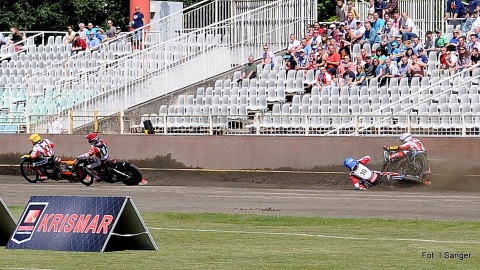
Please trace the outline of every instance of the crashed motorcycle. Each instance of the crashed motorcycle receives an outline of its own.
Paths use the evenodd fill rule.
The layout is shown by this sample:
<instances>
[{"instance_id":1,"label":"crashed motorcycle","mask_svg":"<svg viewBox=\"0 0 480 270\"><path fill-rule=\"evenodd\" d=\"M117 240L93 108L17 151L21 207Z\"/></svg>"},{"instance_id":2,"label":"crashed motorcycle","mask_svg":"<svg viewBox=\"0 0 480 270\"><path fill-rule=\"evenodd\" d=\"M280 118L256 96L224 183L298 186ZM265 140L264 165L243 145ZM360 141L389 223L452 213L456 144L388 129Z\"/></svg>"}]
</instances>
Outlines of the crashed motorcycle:
<instances>
[{"instance_id":1,"label":"crashed motorcycle","mask_svg":"<svg viewBox=\"0 0 480 270\"><path fill-rule=\"evenodd\" d=\"M393 150L388 148L384 148L384 162L381 171L384 172L397 172L403 175L415 176L419 178L423 179L428 172L430 171L428 165L427 160L426 153L422 151L413 152L409 150L403 157L391 160L390 156L400 150Z\"/></svg>"},{"instance_id":2,"label":"crashed motorcycle","mask_svg":"<svg viewBox=\"0 0 480 270\"><path fill-rule=\"evenodd\" d=\"M121 182L128 186L138 185L141 181L142 183L143 176L141 172L138 167L133 164L127 162L114 160L110 160L101 168L96 171L100 173L101 178L96 180L103 182L112 183ZM92 175L87 168L88 165L94 162L94 160L90 158L83 160L75 160L74 169L79 180L83 184L87 186L92 185L96 176Z\"/></svg>"},{"instance_id":3,"label":"crashed motorcycle","mask_svg":"<svg viewBox=\"0 0 480 270\"><path fill-rule=\"evenodd\" d=\"M378 183L385 183L398 186L403 186L420 185L429 186L431 185L431 181L427 180L426 178L422 178L418 176L409 175L405 175L395 172L379 172L381 173L380 182ZM373 184L365 180L362 184L368 188L372 187L374 185Z\"/></svg>"},{"instance_id":4,"label":"crashed motorcycle","mask_svg":"<svg viewBox=\"0 0 480 270\"><path fill-rule=\"evenodd\" d=\"M43 174L48 179L57 180L67 180L71 182L76 182L76 173L74 169L74 161L70 160L63 161L58 157L54 157L52 162L39 166L39 168ZM38 171L33 167L34 160L27 155L21 156L20 170L22 175L27 181L31 183L35 183L39 180L40 176Z\"/></svg>"}]
</instances>

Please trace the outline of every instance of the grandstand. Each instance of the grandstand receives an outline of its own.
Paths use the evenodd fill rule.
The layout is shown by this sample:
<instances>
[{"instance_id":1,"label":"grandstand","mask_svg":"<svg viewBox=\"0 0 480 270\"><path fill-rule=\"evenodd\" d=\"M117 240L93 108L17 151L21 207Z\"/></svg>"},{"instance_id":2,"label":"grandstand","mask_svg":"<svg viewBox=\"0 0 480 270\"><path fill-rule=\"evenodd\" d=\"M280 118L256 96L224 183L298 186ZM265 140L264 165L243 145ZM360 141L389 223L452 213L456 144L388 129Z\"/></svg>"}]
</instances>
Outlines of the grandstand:
<instances>
[{"instance_id":1,"label":"grandstand","mask_svg":"<svg viewBox=\"0 0 480 270\"><path fill-rule=\"evenodd\" d=\"M51 37L43 44L36 46L29 41L23 51L15 53L9 48L2 48L0 54L8 60L2 61L0 80L1 91L0 132L45 132L50 115L59 115L70 133L81 132L86 128L91 130L94 122L100 124L101 132L143 132L143 120L150 120L158 134L248 134L357 135L396 134L406 131L427 135L449 135L462 136L477 135L480 131L480 107L478 87L479 67L475 66L452 76L438 69L438 54L430 53L426 77L412 80L410 84L405 79L391 80L389 85L380 87L376 79L370 80L368 86L315 88L306 94L304 86L317 78L315 71L286 71L282 63L282 56L290 33L302 34L306 26L316 15L316 1L242 1L238 2L205 0L182 11L152 22L142 50L131 50L131 35L127 34L103 44L100 52L85 52L71 56L68 48L63 45L63 36ZM400 9L406 10L419 26L422 37L427 29L443 28L441 7L434 15L430 6L443 7L443 1L400 1ZM251 54L260 60L262 44L268 44L277 55L275 67L257 65L258 78L237 83L240 73L239 69ZM164 40L163 26L180 20L184 23L175 36ZM367 2L356 2L361 17L366 17ZM354 60L361 47L357 44L352 47ZM220 15L208 17L200 16L207 12ZM447 34L451 35L454 27L446 27ZM112 119L119 124L113 129Z\"/></svg>"}]
</instances>

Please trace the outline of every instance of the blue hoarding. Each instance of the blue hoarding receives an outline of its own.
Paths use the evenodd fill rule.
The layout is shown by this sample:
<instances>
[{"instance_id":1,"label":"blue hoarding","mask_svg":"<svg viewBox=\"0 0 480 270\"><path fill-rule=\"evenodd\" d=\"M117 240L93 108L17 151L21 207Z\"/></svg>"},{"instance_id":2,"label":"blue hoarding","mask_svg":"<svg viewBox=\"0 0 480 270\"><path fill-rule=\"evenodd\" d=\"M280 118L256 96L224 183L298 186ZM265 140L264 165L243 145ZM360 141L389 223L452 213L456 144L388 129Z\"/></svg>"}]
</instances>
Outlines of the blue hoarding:
<instances>
[{"instance_id":1,"label":"blue hoarding","mask_svg":"<svg viewBox=\"0 0 480 270\"><path fill-rule=\"evenodd\" d=\"M32 196L19 221L17 226L6 247L14 249L37 249L67 251L100 252L107 250L140 249L147 249L156 250L157 248L151 236L130 197L88 197L66 196ZM123 239L121 247L117 245L108 247L108 243L111 237ZM122 220L134 220L126 223ZM132 243L131 248L128 243Z\"/></svg>"}]
</instances>

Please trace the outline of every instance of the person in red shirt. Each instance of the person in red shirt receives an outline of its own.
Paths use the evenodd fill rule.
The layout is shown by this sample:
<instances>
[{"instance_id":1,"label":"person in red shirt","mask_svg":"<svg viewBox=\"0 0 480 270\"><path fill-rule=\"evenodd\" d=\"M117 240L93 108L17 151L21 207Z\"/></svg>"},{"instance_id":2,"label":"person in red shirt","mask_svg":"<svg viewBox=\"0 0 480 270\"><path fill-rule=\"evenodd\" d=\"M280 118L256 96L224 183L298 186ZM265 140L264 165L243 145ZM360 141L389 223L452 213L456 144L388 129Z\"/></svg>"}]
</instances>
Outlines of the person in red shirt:
<instances>
[{"instance_id":1,"label":"person in red shirt","mask_svg":"<svg viewBox=\"0 0 480 270\"><path fill-rule=\"evenodd\" d=\"M335 51L335 47L333 45L329 45L328 48L329 55L326 60L327 67L326 65L326 67L328 72L334 76L337 74L337 69L339 66L341 62L341 58L340 54Z\"/></svg>"},{"instance_id":2,"label":"person in red shirt","mask_svg":"<svg viewBox=\"0 0 480 270\"><path fill-rule=\"evenodd\" d=\"M85 51L87 48L87 43L81 38L79 33L76 33L74 39L71 50L72 52L73 53L77 51Z\"/></svg>"}]
</instances>

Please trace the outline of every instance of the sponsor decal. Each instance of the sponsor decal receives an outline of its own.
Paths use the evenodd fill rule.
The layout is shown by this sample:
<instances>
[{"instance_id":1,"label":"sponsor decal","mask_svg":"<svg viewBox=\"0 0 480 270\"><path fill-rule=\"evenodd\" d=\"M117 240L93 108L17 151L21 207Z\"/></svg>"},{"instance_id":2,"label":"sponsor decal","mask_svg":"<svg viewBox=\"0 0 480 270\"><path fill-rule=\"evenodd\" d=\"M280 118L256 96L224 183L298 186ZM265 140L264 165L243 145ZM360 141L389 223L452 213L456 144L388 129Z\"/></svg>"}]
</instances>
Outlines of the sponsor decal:
<instances>
[{"instance_id":1,"label":"sponsor decal","mask_svg":"<svg viewBox=\"0 0 480 270\"><path fill-rule=\"evenodd\" d=\"M41 217L48 205L48 202L32 202L27 205L27 207L21 219L11 239L14 243L20 244L29 241L32 237L36 227L38 226Z\"/></svg>"}]
</instances>

